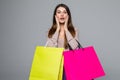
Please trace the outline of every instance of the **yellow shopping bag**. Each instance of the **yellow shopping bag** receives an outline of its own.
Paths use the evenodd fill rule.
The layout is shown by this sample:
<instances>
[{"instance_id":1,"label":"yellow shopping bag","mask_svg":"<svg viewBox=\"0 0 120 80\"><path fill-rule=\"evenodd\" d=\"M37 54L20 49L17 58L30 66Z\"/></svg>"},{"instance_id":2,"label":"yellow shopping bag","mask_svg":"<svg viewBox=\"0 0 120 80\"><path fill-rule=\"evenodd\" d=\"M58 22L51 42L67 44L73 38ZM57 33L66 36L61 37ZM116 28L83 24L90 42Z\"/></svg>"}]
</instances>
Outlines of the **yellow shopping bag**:
<instances>
[{"instance_id":1,"label":"yellow shopping bag","mask_svg":"<svg viewBox=\"0 0 120 80\"><path fill-rule=\"evenodd\" d=\"M64 49L62 48L47 47L37 46L35 51L33 60L31 69L29 77L29 80L62 80L63 66L63 58L62 53Z\"/></svg>"}]
</instances>

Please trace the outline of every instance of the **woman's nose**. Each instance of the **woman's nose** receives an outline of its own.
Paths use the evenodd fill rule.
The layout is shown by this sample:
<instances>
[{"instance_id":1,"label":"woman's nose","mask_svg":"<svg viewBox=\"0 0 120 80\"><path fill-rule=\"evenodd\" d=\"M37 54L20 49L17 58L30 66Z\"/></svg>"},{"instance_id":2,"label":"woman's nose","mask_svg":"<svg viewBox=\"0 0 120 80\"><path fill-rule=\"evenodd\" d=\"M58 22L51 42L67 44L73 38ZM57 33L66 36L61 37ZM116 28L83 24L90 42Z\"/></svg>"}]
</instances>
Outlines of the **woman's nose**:
<instances>
[{"instance_id":1,"label":"woman's nose","mask_svg":"<svg viewBox=\"0 0 120 80\"><path fill-rule=\"evenodd\" d=\"M64 16L64 13L61 13L61 16Z\"/></svg>"}]
</instances>

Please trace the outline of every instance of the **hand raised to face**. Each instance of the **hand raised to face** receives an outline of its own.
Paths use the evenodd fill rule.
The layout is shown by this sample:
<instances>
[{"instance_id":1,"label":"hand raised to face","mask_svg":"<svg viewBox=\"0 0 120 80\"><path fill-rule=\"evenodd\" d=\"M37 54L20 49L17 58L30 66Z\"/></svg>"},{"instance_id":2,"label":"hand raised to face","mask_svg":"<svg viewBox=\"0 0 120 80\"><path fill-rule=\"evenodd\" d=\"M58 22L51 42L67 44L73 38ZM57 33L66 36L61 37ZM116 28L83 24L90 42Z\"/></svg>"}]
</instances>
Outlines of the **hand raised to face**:
<instances>
[{"instance_id":1,"label":"hand raised to face","mask_svg":"<svg viewBox=\"0 0 120 80\"><path fill-rule=\"evenodd\" d=\"M64 18L64 23L61 24L64 24L64 29L65 31L69 29L68 28L67 25L68 27L68 22L69 16L66 16L65 20ZM57 26L57 31L61 30L60 29L60 22L57 16L55 15L56 22Z\"/></svg>"},{"instance_id":2,"label":"hand raised to face","mask_svg":"<svg viewBox=\"0 0 120 80\"><path fill-rule=\"evenodd\" d=\"M61 30L60 29L60 24L56 15L55 16L57 27L57 31Z\"/></svg>"},{"instance_id":3,"label":"hand raised to face","mask_svg":"<svg viewBox=\"0 0 120 80\"><path fill-rule=\"evenodd\" d=\"M65 31L68 30L68 22L69 16L67 16L64 24L64 29Z\"/></svg>"}]
</instances>

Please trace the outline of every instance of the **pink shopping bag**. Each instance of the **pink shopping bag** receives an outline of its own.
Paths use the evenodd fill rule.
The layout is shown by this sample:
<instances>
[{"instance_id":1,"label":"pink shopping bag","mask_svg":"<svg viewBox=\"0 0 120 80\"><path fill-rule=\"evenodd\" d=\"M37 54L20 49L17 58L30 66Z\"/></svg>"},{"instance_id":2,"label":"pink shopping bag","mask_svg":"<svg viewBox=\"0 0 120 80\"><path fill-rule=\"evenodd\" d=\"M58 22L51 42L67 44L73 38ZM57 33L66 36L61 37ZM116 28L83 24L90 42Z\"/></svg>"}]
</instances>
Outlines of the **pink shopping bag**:
<instances>
[{"instance_id":1,"label":"pink shopping bag","mask_svg":"<svg viewBox=\"0 0 120 80\"><path fill-rule=\"evenodd\" d=\"M100 62L94 49L93 46L89 46L91 47L82 48L75 50L65 51L63 52L64 58L64 66L67 80L89 80L97 78L105 75L105 73Z\"/></svg>"}]
</instances>

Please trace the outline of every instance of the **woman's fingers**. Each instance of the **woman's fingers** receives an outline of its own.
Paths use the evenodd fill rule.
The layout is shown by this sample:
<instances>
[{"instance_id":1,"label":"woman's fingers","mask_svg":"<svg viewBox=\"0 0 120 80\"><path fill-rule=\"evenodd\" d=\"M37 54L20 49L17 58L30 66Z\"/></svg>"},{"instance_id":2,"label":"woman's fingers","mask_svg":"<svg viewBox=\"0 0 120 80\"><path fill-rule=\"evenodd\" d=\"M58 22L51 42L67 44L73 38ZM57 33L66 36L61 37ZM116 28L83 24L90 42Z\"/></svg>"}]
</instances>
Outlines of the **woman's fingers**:
<instances>
[{"instance_id":1,"label":"woman's fingers","mask_svg":"<svg viewBox=\"0 0 120 80\"><path fill-rule=\"evenodd\" d=\"M69 17L68 15L65 21L64 28L66 30L68 29L67 25L68 27L68 21Z\"/></svg>"},{"instance_id":2,"label":"woman's fingers","mask_svg":"<svg viewBox=\"0 0 120 80\"><path fill-rule=\"evenodd\" d=\"M55 15L56 22L58 25L59 22L57 16Z\"/></svg>"},{"instance_id":3,"label":"woman's fingers","mask_svg":"<svg viewBox=\"0 0 120 80\"><path fill-rule=\"evenodd\" d=\"M56 22L57 26L57 31L61 30L60 29L60 26L57 16L55 15Z\"/></svg>"}]
</instances>

